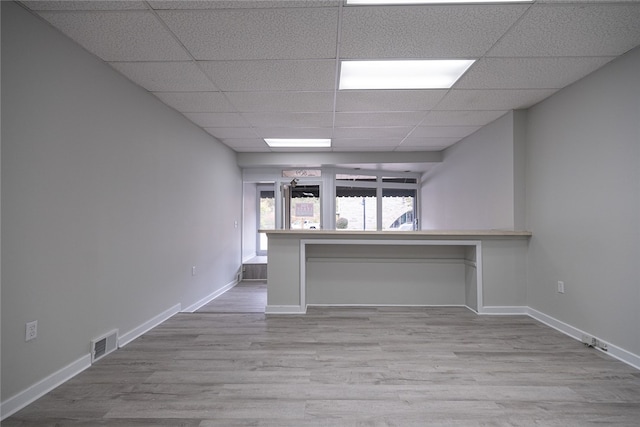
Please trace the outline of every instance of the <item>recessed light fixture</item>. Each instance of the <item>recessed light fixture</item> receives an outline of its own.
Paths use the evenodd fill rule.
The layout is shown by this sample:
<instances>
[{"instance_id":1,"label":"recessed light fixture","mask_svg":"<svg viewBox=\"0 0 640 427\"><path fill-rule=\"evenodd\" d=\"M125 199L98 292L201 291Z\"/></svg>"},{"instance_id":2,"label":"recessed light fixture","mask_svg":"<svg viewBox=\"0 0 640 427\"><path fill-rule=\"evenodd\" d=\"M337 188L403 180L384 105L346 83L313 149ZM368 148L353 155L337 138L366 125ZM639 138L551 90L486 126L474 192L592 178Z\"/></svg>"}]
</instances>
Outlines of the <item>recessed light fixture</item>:
<instances>
[{"instance_id":1,"label":"recessed light fixture","mask_svg":"<svg viewBox=\"0 0 640 427\"><path fill-rule=\"evenodd\" d=\"M346 4L351 5L395 5L399 4L403 5L412 4L444 4L467 3L530 3L534 0L346 0Z\"/></svg>"},{"instance_id":2,"label":"recessed light fixture","mask_svg":"<svg viewBox=\"0 0 640 427\"><path fill-rule=\"evenodd\" d=\"M331 139L294 139L272 138L265 138L264 140L269 147L276 148L322 148L331 147Z\"/></svg>"},{"instance_id":3,"label":"recessed light fixture","mask_svg":"<svg viewBox=\"0 0 640 427\"><path fill-rule=\"evenodd\" d=\"M343 90L352 89L437 89L450 88L474 62L474 60L392 60L370 61L357 61L341 61L339 89Z\"/></svg>"}]
</instances>

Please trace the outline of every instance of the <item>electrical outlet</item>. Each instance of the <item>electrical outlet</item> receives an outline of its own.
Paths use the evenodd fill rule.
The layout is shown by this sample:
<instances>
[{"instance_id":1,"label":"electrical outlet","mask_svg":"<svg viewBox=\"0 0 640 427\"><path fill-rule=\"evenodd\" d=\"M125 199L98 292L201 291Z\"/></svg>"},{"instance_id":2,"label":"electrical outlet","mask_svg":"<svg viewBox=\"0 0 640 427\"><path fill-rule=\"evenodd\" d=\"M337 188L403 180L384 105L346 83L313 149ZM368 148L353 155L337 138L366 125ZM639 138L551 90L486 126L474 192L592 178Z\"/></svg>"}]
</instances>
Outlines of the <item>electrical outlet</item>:
<instances>
[{"instance_id":1,"label":"electrical outlet","mask_svg":"<svg viewBox=\"0 0 640 427\"><path fill-rule=\"evenodd\" d=\"M564 282L562 281L558 281L557 284L557 292L560 293L564 294L565 293L565 289Z\"/></svg>"},{"instance_id":2,"label":"electrical outlet","mask_svg":"<svg viewBox=\"0 0 640 427\"><path fill-rule=\"evenodd\" d=\"M29 341L35 339L37 336L37 321L38 320L26 323L26 326L25 341Z\"/></svg>"},{"instance_id":3,"label":"electrical outlet","mask_svg":"<svg viewBox=\"0 0 640 427\"><path fill-rule=\"evenodd\" d=\"M196 276L196 266L192 266L191 272L192 276Z\"/></svg>"}]
</instances>

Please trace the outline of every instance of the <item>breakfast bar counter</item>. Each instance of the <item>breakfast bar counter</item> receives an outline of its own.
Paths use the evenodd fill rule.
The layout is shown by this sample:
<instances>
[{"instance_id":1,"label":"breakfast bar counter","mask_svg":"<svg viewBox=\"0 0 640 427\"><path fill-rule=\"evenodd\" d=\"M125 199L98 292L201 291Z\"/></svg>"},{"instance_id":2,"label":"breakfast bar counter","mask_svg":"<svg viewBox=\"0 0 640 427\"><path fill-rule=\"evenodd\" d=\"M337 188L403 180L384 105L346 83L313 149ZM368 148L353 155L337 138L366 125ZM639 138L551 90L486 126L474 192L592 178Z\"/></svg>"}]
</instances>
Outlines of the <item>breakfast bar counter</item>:
<instances>
[{"instance_id":1,"label":"breakfast bar counter","mask_svg":"<svg viewBox=\"0 0 640 427\"><path fill-rule=\"evenodd\" d=\"M266 314L304 314L308 305L395 305L428 306L465 306L479 313L496 313L517 312L525 303L525 255L531 233L527 231L481 230L376 231L321 230L263 230L269 238L267 300Z\"/></svg>"}]
</instances>

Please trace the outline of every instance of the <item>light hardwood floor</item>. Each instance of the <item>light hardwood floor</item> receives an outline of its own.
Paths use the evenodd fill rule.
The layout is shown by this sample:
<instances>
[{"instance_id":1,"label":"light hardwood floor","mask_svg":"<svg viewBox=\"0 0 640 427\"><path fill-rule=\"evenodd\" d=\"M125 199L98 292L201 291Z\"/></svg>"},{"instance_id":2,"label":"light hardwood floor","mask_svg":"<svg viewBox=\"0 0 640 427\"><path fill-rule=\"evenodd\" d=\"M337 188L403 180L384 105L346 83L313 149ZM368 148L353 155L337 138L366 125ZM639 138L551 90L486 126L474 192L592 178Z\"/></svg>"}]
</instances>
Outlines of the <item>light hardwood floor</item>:
<instances>
[{"instance_id":1,"label":"light hardwood floor","mask_svg":"<svg viewBox=\"0 0 640 427\"><path fill-rule=\"evenodd\" d=\"M478 316L464 308L310 308L306 316L266 316L262 313L238 312L240 305L249 311L263 304L264 284L247 283L240 285L194 314L178 314L3 422L2 426L327 426L578 426L599 425L640 426L640 372L524 316Z\"/></svg>"}]
</instances>

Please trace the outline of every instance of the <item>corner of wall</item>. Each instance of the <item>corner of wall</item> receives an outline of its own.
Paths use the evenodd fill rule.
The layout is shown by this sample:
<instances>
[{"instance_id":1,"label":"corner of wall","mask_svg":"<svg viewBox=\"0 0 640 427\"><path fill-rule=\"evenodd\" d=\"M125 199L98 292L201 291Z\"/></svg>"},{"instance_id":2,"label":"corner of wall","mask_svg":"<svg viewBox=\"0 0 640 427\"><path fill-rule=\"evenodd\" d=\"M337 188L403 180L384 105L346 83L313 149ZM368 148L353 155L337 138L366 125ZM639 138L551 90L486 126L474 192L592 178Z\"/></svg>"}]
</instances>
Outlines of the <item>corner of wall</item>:
<instances>
[{"instance_id":1,"label":"corner of wall","mask_svg":"<svg viewBox=\"0 0 640 427\"><path fill-rule=\"evenodd\" d=\"M527 110L513 110L513 158L514 196L514 229L519 230L526 230L526 137L527 115Z\"/></svg>"}]
</instances>

